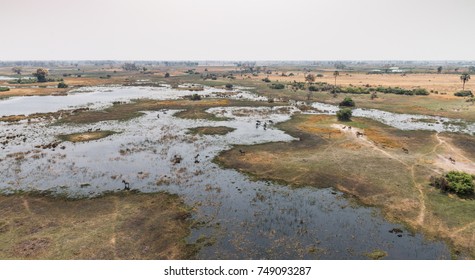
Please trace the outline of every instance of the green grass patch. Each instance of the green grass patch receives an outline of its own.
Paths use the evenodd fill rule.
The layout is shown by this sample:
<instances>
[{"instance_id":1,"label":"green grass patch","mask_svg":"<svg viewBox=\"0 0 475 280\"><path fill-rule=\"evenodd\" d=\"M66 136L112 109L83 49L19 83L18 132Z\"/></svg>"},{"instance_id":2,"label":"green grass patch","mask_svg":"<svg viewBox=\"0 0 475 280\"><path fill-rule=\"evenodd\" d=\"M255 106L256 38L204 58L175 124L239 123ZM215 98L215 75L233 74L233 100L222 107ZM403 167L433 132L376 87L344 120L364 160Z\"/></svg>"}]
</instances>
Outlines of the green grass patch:
<instances>
[{"instance_id":1,"label":"green grass patch","mask_svg":"<svg viewBox=\"0 0 475 280\"><path fill-rule=\"evenodd\" d=\"M368 257L370 259L374 260L378 260L382 259L388 255L387 252L386 252L382 250L377 249L371 252L363 254Z\"/></svg>"},{"instance_id":2,"label":"green grass patch","mask_svg":"<svg viewBox=\"0 0 475 280\"><path fill-rule=\"evenodd\" d=\"M96 140L104 138L117 133L118 132L104 130L106 131L96 131L77 133L61 135L56 136L60 139L64 141L67 141L75 143L78 142L84 142Z\"/></svg>"},{"instance_id":3,"label":"green grass patch","mask_svg":"<svg viewBox=\"0 0 475 280\"><path fill-rule=\"evenodd\" d=\"M215 127L211 126L206 126L204 127L197 127L189 129L189 133L193 134L204 135L224 135L231 132L235 130L235 128L232 128L224 126L219 126Z\"/></svg>"},{"instance_id":4,"label":"green grass patch","mask_svg":"<svg viewBox=\"0 0 475 280\"><path fill-rule=\"evenodd\" d=\"M201 119L213 121L226 121L230 119L230 118L223 117L219 117L213 114L209 113L205 111L207 109L203 108L189 108L189 109L175 113L174 116L179 118L188 119Z\"/></svg>"}]
</instances>

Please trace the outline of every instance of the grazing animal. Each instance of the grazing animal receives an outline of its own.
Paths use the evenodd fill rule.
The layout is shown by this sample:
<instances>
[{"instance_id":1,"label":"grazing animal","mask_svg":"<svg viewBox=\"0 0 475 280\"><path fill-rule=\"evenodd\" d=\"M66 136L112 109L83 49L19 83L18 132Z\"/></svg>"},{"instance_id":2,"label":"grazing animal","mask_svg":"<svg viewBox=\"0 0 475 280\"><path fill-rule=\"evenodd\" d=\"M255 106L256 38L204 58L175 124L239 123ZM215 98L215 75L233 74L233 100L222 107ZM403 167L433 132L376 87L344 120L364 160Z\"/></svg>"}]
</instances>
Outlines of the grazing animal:
<instances>
[{"instance_id":1,"label":"grazing animal","mask_svg":"<svg viewBox=\"0 0 475 280\"><path fill-rule=\"evenodd\" d=\"M92 130L92 128L90 128L89 127L88 132L91 132Z\"/></svg>"},{"instance_id":2,"label":"grazing animal","mask_svg":"<svg viewBox=\"0 0 475 280\"><path fill-rule=\"evenodd\" d=\"M344 125L342 129L346 129L346 125L345 127Z\"/></svg>"},{"instance_id":3,"label":"grazing animal","mask_svg":"<svg viewBox=\"0 0 475 280\"><path fill-rule=\"evenodd\" d=\"M409 152L409 150L408 149L403 147L402 149L404 153L408 154Z\"/></svg>"},{"instance_id":4,"label":"grazing animal","mask_svg":"<svg viewBox=\"0 0 475 280\"><path fill-rule=\"evenodd\" d=\"M356 135L357 137L364 136L364 134L358 131L357 130Z\"/></svg>"},{"instance_id":5,"label":"grazing animal","mask_svg":"<svg viewBox=\"0 0 475 280\"><path fill-rule=\"evenodd\" d=\"M173 159L172 160L172 161L174 165L177 164L181 163L182 159L182 157L177 155L174 155Z\"/></svg>"},{"instance_id":6,"label":"grazing animal","mask_svg":"<svg viewBox=\"0 0 475 280\"><path fill-rule=\"evenodd\" d=\"M124 180L122 180L122 183L124 183L124 190L130 190L129 182L128 182Z\"/></svg>"},{"instance_id":7,"label":"grazing animal","mask_svg":"<svg viewBox=\"0 0 475 280\"><path fill-rule=\"evenodd\" d=\"M100 131L102 129L98 128L97 127L96 131Z\"/></svg>"},{"instance_id":8,"label":"grazing animal","mask_svg":"<svg viewBox=\"0 0 475 280\"><path fill-rule=\"evenodd\" d=\"M244 155L246 152L241 149L239 149L240 155Z\"/></svg>"},{"instance_id":9,"label":"grazing animal","mask_svg":"<svg viewBox=\"0 0 475 280\"><path fill-rule=\"evenodd\" d=\"M449 161L450 160L452 164L455 164L456 161L454 161L456 160L451 157L449 157Z\"/></svg>"},{"instance_id":10,"label":"grazing animal","mask_svg":"<svg viewBox=\"0 0 475 280\"><path fill-rule=\"evenodd\" d=\"M351 130L353 128L350 126L348 126L348 129Z\"/></svg>"},{"instance_id":11,"label":"grazing animal","mask_svg":"<svg viewBox=\"0 0 475 280\"><path fill-rule=\"evenodd\" d=\"M272 124L275 123L271 120L267 121L270 123L268 124Z\"/></svg>"}]
</instances>

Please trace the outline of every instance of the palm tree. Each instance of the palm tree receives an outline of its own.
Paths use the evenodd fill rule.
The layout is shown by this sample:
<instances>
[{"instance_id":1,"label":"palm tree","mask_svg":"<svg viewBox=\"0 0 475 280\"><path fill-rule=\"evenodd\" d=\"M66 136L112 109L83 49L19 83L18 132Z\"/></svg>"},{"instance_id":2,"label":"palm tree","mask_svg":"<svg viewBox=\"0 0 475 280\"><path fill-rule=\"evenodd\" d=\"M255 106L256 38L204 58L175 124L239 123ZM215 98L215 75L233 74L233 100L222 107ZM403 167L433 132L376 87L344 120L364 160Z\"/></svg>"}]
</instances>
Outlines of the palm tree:
<instances>
[{"instance_id":1,"label":"palm tree","mask_svg":"<svg viewBox=\"0 0 475 280\"><path fill-rule=\"evenodd\" d=\"M461 75L460 78L463 84L463 91L464 89L465 83L469 81L470 79L470 75L467 73L465 73Z\"/></svg>"},{"instance_id":2,"label":"palm tree","mask_svg":"<svg viewBox=\"0 0 475 280\"><path fill-rule=\"evenodd\" d=\"M336 93L336 84L337 76L339 76L339 71L334 71L333 75L335 78L334 92Z\"/></svg>"}]
</instances>

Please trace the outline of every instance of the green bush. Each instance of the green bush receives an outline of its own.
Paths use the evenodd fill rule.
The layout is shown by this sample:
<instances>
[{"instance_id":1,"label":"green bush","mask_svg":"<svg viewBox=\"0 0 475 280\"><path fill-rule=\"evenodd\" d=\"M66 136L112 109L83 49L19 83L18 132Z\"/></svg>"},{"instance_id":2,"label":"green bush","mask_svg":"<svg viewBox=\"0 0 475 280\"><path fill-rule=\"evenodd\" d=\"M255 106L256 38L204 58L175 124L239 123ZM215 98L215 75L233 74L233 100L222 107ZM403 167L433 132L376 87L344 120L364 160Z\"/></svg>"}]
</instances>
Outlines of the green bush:
<instances>
[{"instance_id":1,"label":"green bush","mask_svg":"<svg viewBox=\"0 0 475 280\"><path fill-rule=\"evenodd\" d=\"M469 90L463 90L465 91L460 91L453 94L456 96L463 97L470 96L468 97L472 97L474 96L472 92Z\"/></svg>"},{"instance_id":2,"label":"green bush","mask_svg":"<svg viewBox=\"0 0 475 280\"><path fill-rule=\"evenodd\" d=\"M261 80L265 82L268 83L272 81L267 77Z\"/></svg>"},{"instance_id":3,"label":"green bush","mask_svg":"<svg viewBox=\"0 0 475 280\"><path fill-rule=\"evenodd\" d=\"M452 192L462 196L466 195L470 195L474 193L475 184L473 176L464 172L456 171L451 171L446 174L440 177L431 177L431 185L442 190L446 192Z\"/></svg>"},{"instance_id":4,"label":"green bush","mask_svg":"<svg viewBox=\"0 0 475 280\"><path fill-rule=\"evenodd\" d=\"M414 95L429 95L429 92L425 89L414 89L413 91Z\"/></svg>"},{"instance_id":5,"label":"green bush","mask_svg":"<svg viewBox=\"0 0 475 280\"><path fill-rule=\"evenodd\" d=\"M61 82L59 83L58 84L58 88L68 88L68 85L66 83L62 82Z\"/></svg>"},{"instance_id":6,"label":"green bush","mask_svg":"<svg viewBox=\"0 0 475 280\"><path fill-rule=\"evenodd\" d=\"M336 115L337 115L338 120L343 121L350 121L352 116L352 110L349 108L343 108L338 111Z\"/></svg>"},{"instance_id":7,"label":"green bush","mask_svg":"<svg viewBox=\"0 0 475 280\"><path fill-rule=\"evenodd\" d=\"M190 99L194 101L196 101L201 100L201 96L197 94L193 94Z\"/></svg>"},{"instance_id":8,"label":"green bush","mask_svg":"<svg viewBox=\"0 0 475 280\"><path fill-rule=\"evenodd\" d=\"M36 83L37 81L37 79L35 78L21 79L21 78L19 79L8 81L9 84L29 84Z\"/></svg>"},{"instance_id":9,"label":"green bush","mask_svg":"<svg viewBox=\"0 0 475 280\"><path fill-rule=\"evenodd\" d=\"M345 97L343 101L339 103L339 106L344 107L353 107L355 106L355 102L349 97Z\"/></svg>"},{"instance_id":10,"label":"green bush","mask_svg":"<svg viewBox=\"0 0 475 280\"><path fill-rule=\"evenodd\" d=\"M370 93L370 89L366 88L358 87L348 87L344 88L337 88L337 92L345 93L356 94L368 94Z\"/></svg>"},{"instance_id":11,"label":"green bush","mask_svg":"<svg viewBox=\"0 0 475 280\"><path fill-rule=\"evenodd\" d=\"M308 91L319 91L319 88L316 86L312 85L311 86L310 85L308 89L310 90Z\"/></svg>"},{"instance_id":12,"label":"green bush","mask_svg":"<svg viewBox=\"0 0 475 280\"><path fill-rule=\"evenodd\" d=\"M376 91L384 93L396 94L401 95L429 95L429 91L425 89L412 89L414 90L405 89L397 87L385 87L379 86L381 87L373 88L369 88L370 91Z\"/></svg>"},{"instance_id":13,"label":"green bush","mask_svg":"<svg viewBox=\"0 0 475 280\"><path fill-rule=\"evenodd\" d=\"M11 89L7 87L0 87L0 92L10 91L9 90Z\"/></svg>"},{"instance_id":14,"label":"green bush","mask_svg":"<svg viewBox=\"0 0 475 280\"><path fill-rule=\"evenodd\" d=\"M278 84L274 84L270 85L270 88L273 89L284 89L285 87L285 85L284 84L276 83Z\"/></svg>"}]
</instances>

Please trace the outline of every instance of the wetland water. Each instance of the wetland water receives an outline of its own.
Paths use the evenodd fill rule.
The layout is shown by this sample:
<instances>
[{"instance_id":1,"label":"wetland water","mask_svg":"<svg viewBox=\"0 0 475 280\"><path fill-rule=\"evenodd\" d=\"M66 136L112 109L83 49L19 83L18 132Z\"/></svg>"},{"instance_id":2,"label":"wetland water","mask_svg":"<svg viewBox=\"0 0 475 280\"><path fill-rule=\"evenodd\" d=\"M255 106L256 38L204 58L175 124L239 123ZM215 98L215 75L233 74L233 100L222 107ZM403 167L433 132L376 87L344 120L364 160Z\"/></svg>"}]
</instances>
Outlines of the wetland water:
<instances>
[{"instance_id":1,"label":"wetland water","mask_svg":"<svg viewBox=\"0 0 475 280\"><path fill-rule=\"evenodd\" d=\"M292 137L272 127L266 130L255 126L255 119L272 120L276 123L288 120L297 109L290 107L214 108L208 112L233 118L227 121L184 120L173 116L174 110L163 110L159 112L147 112L142 116L125 122L109 121L88 125L70 125L52 126L46 121L8 124L0 122L0 136L25 135L11 140L0 151L0 189L6 193L18 190L46 190L70 196L94 196L106 191L123 189L122 179L130 182L131 188L145 192L166 191L181 195L188 204L196 209L194 219L199 222L193 229L188 241L194 242L205 237L207 241L196 258L208 259L366 259L365 254L377 250L387 251L387 259L450 259L450 251L443 242L426 240L422 235L408 232L403 226L385 221L378 209L360 206L340 193L330 188L321 189L308 187L295 188L264 181L253 181L237 171L220 167L211 161L220 151L228 149L235 144L255 144L276 141L294 141ZM176 98L175 94L190 94L185 92L168 89L124 88L102 88L96 95L107 95L109 99L101 101L103 106L118 99L123 101L147 94L159 99ZM99 129L120 132L100 140L78 143L63 142L55 149L34 148L55 141L55 135ZM200 126L228 126L236 129L226 135L216 136L198 136L187 133L187 129ZM20 99L13 108L27 108L31 99ZM184 159L179 163L171 163L176 154ZM94 92L88 94L83 100L94 100ZM390 233L393 228L403 229L402 233ZM216 89L208 89L203 94L209 94ZM43 108L36 103L36 108Z\"/></svg>"}]
</instances>

